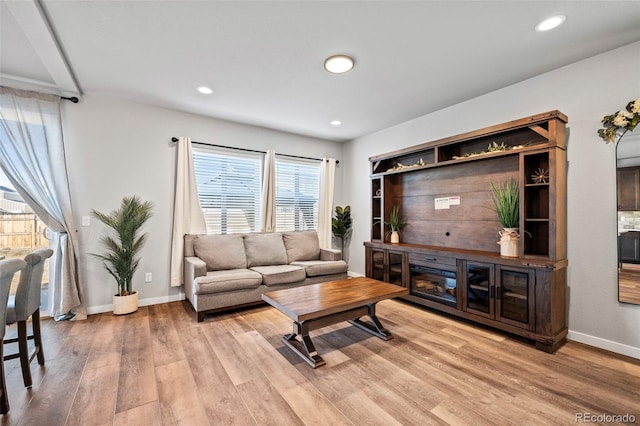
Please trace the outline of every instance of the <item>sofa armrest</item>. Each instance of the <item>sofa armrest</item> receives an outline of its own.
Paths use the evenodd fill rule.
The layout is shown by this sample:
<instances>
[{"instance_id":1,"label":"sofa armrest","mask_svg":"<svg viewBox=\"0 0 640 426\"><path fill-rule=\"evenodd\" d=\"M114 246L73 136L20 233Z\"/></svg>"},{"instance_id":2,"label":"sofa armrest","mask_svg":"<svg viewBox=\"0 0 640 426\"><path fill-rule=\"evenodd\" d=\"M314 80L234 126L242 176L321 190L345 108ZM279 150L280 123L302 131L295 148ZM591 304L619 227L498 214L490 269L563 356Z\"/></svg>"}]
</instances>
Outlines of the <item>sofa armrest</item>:
<instances>
[{"instance_id":1,"label":"sofa armrest","mask_svg":"<svg viewBox=\"0 0 640 426\"><path fill-rule=\"evenodd\" d=\"M320 260L325 261L337 261L341 260L341 250L337 249L328 249L324 248L320 250Z\"/></svg>"},{"instance_id":2,"label":"sofa armrest","mask_svg":"<svg viewBox=\"0 0 640 426\"><path fill-rule=\"evenodd\" d=\"M197 257L184 257L184 278L185 292L187 296L191 300L191 296L194 287L193 283L196 278L202 276L206 276L207 270L206 263Z\"/></svg>"}]
</instances>

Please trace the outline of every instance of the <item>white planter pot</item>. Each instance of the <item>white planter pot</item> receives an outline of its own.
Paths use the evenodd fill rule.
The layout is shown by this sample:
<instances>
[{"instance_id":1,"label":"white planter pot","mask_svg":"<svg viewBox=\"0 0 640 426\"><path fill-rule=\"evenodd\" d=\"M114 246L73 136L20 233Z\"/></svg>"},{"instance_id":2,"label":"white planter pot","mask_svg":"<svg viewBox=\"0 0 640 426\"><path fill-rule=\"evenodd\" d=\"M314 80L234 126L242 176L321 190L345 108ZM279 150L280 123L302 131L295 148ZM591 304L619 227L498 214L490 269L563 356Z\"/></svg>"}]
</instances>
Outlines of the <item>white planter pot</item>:
<instances>
[{"instance_id":1,"label":"white planter pot","mask_svg":"<svg viewBox=\"0 0 640 426\"><path fill-rule=\"evenodd\" d=\"M137 311L138 307L138 293L136 292L126 296L113 295L113 313L116 315L122 315L131 313Z\"/></svg>"},{"instance_id":2,"label":"white planter pot","mask_svg":"<svg viewBox=\"0 0 640 426\"><path fill-rule=\"evenodd\" d=\"M399 233L396 231L392 231L390 237L390 243L394 244L398 244L399 242Z\"/></svg>"},{"instance_id":3,"label":"white planter pot","mask_svg":"<svg viewBox=\"0 0 640 426\"><path fill-rule=\"evenodd\" d=\"M502 237L498 243L500 246L500 255L510 257L519 257L519 236L517 228L506 228L498 234Z\"/></svg>"}]
</instances>

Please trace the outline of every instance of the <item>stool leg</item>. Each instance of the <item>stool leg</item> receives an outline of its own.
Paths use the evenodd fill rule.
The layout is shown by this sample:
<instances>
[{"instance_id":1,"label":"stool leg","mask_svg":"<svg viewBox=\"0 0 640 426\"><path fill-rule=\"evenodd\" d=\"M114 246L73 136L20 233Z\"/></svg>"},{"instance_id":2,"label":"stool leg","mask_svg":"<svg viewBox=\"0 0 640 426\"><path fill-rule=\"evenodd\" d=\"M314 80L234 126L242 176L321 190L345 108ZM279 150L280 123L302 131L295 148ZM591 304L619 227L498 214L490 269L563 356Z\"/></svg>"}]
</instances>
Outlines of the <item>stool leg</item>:
<instances>
[{"instance_id":1,"label":"stool leg","mask_svg":"<svg viewBox=\"0 0 640 426\"><path fill-rule=\"evenodd\" d=\"M1 386L0 393L1 391L0 400L0 414L7 414L9 411L9 404L7 392L7 388L5 379L4 358L3 351L4 343L4 339L0 339L0 388Z\"/></svg>"},{"instance_id":2,"label":"stool leg","mask_svg":"<svg viewBox=\"0 0 640 426\"><path fill-rule=\"evenodd\" d=\"M32 325L34 340L35 348L37 355L38 365L45 365L45 360L41 336L40 318L39 309L37 309L32 315Z\"/></svg>"},{"instance_id":3,"label":"stool leg","mask_svg":"<svg viewBox=\"0 0 640 426\"><path fill-rule=\"evenodd\" d=\"M23 378L23 380L25 387L30 388L32 385L31 373L30 372L28 343L27 328L26 321L18 321L17 323L18 337L19 355Z\"/></svg>"}]
</instances>

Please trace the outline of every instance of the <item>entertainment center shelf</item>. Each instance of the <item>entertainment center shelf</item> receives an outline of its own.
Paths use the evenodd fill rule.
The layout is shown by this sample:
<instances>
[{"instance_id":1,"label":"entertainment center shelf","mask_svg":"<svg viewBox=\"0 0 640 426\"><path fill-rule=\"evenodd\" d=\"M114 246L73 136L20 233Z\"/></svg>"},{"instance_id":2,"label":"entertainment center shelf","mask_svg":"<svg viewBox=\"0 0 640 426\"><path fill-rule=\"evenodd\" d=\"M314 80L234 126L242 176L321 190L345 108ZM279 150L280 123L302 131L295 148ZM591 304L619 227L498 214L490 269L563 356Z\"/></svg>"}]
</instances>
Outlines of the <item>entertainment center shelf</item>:
<instances>
[{"instance_id":1,"label":"entertainment center shelf","mask_svg":"<svg viewBox=\"0 0 640 426\"><path fill-rule=\"evenodd\" d=\"M371 241L365 243L367 276L407 287L411 291L406 300L533 339L539 349L553 353L566 339L566 116L558 111L551 111L478 130L371 157ZM490 200L491 186L509 179L518 180L520 201L520 245L517 258L500 256L498 241L501 228ZM398 207L407 224L401 233L402 244L391 244L386 241L389 213L393 207Z\"/></svg>"}]
</instances>

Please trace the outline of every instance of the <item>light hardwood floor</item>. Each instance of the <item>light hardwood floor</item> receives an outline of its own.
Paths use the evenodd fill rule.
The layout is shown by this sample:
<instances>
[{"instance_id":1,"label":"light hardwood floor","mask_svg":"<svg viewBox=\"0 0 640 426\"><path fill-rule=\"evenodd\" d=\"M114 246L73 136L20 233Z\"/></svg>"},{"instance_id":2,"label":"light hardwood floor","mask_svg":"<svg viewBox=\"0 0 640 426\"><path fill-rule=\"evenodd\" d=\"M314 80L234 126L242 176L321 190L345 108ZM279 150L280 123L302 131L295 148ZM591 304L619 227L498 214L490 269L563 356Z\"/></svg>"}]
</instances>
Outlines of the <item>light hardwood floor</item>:
<instances>
[{"instance_id":1,"label":"light hardwood floor","mask_svg":"<svg viewBox=\"0 0 640 426\"><path fill-rule=\"evenodd\" d=\"M640 265L627 263L623 263L622 267L619 271L619 301L627 303L640 304Z\"/></svg>"},{"instance_id":2,"label":"light hardwood floor","mask_svg":"<svg viewBox=\"0 0 640 426\"><path fill-rule=\"evenodd\" d=\"M219 425L223 424L336 425L519 424L575 424L576 413L607 414L633 414L640 423L640 361L570 342L553 355L536 350L531 344L500 333L443 316L403 302L388 300L378 304L377 315L396 338L386 342L344 323L311 332L315 344L327 365L314 370L285 347L280 338L291 330L291 322L275 309L265 306L209 317L199 324L185 302L144 307L132 315L117 317L110 314L91 315L87 321L71 322L43 321L46 361L44 369L33 363L34 385L31 390L24 389L17 359L6 363L11 412L2 418L2 425Z\"/></svg>"}]
</instances>

